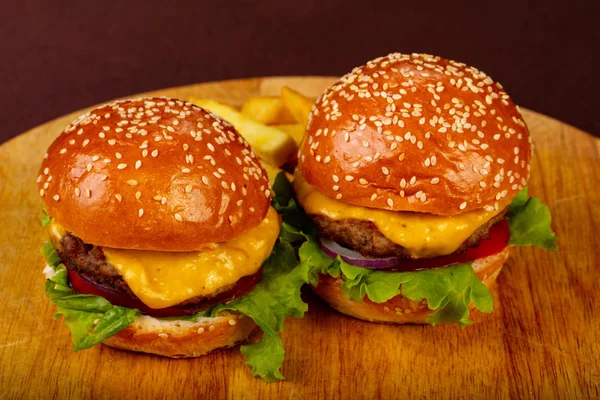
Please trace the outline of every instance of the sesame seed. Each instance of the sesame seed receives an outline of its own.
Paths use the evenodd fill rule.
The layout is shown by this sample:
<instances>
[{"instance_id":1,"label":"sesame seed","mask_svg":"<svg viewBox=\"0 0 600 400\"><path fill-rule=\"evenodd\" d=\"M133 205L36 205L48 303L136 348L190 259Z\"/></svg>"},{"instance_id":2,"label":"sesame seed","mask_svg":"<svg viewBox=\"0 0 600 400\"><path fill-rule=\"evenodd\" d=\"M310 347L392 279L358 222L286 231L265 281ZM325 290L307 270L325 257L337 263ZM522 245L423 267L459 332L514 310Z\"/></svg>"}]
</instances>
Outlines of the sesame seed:
<instances>
[{"instance_id":1,"label":"sesame seed","mask_svg":"<svg viewBox=\"0 0 600 400\"><path fill-rule=\"evenodd\" d=\"M152 157L157 157L158 153L158 150L156 149L152 151L151 154Z\"/></svg>"},{"instance_id":2,"label":"sesame seed","mask_svg":"<svg viewBox=\"0 0 600 400\"><path fill-rule=\"evenodd\" d=\"M231 319L228 321L229 325L233 326L237 324L237 321L233 319Z\"/></svg>"},{"instance_id":3,"label":"sesame seed","mask_svg":"<svg viewBox=\"0 0 600 400\"><path fill-rule=\"evenodd\" d=\"M138 182L136 180L132 179L128 180L127 183L131 186L137 186Z\"/></svg>"},{"instance_id":4,"label":"sesame seed","mask_svg":"<svg viewBox=\"0 0 600 400\"><path fill-rule=\"evenodd\" d=\"M204 328L203 327L199 327L201 328L198 328L197 332L198 334L202 334L204 332Z\"/></svg>"},{"instance_id":5,"label":"sesame seed","mask_svg":"<svg viewBox=\"0 0 600 400\"><path fill-rule=\"evenodd\" d=\"M462 210L464 210L466 208L467 204L468 203L464 202L460 204L459 208Z\"/></svg>"},{"instance_id":6,"label":"sesame seed","mask_svg":"<svg viewBox=\"0 0 600 400\"><path fill-rule=\"evenodd\" d=\"M123 170L121 169L125 169L127 166L127 164L123 163L119 163L121 164L118 164L117 168Z\"/></svg>"},{"instance_id":7,"label":"sesame seed","mask_svg":"<svg viewBox=\"0 0 600 400\"><path fill-rule=\"evenodd\" d=\"M79 197L80 197L81 192L79 188L77 186L74 190L76 196Z\"/></svg>"},{"instance_id":8,"label":"sesame seed","mask_svg":"<svg viewBox=\"0 0 600 400\"><path fill-rule=\"evenodd\" d=\"M141 196L141 192L139 191L137 191L135 195L135 198L139 200Z\"/></svg>"},{"instance_id":9,"label":"sesame seed","mask_svg":"<svg viewBox=\"0 0 600 400\"><path fill-rule=\"evenodd\" d=\"M436 185L434 184L438 184L440 181L441 180L437 177L433 177L435 178L431 179L430 183Z\"/></svg>"},{"instance_id":10,"label":"sesame seed","mask_svg":"<svg viewBox=\"0 0 600 400\"><path fill-rule=\"evenodd\" d=\"M157 335L161 338L168 338L168 334L164 333L160 333Z\"/></svg>"},{"instance_id":11,"label":"sesame seed","mask_svg":"<svg viewBox=\"0 0 600 400\"><path fill-rule=\"evenodd\" d=\"M185 188L185 192L189 194L190 192L191 194L192 189L192 185L190 184L188 184Z\"/></svg>"},{"instance_id":12,"label":"sesame seed","mask_svg":"<svg viewBox=\"0 0 600 400\"><path fill-rule=\"evenodd\" d=\"M182 217L179 213L175 213L174 216L174 217L178 222L182 222L183 221Z\"/></svg>"},{"instance_id":13,"label":"sesame seed","mask_svg":"<svg viewBox=\"0 0 600 400\"><path fill-rule=\"evenodd\" d=\"M54 195L53 198L55 201L59 201L60 200L60 196L58 195Z\"/></svg>"},{"instance_id":14,"label":"sesame seed","mask_svg":"<svg viewBox=\"0 0 600 400\"><path fill-rule=\"evenodd\" d=\"M90 189L86 189L86 197L91 198L91 191Z\"/></svg>"},{"instance_id":15,"label":"sesame seed","mask_svg":"<svg viewBox=\"0 0 600 400\"><path fill-rule=\"evenodd\" d=\"M385 167L380 168L382 169L382 173L387 176L388 174L389 176L389 169Z\"/></svg>"},{"instance_id":16,"label":"sesame seed","mask_svg":"<svg viewBox=\"0 0 600 400\"><path fill-rule=\"evenodd\" d=\"M346 175L344 179L347 181L353 181L354 179L354 177L350 175Z\"/></svg>"},{"instance_id":17,"label":"sesame seed","mask_svg":"<svg viewBox=\"0 0 600 400\"><path fill-rule=\"evenodd\" d=\"M120 202L122 201L122 196L119 194L115 194L115 198Z\"/></svg>"},{"instance_id":18,"label":"sesame seed","mask_svg":"<svg viewBox=\"0 0 600 400\"><path fill-rule=\"evenodd\" d=\"M387 201L387 203L389 207L393 207L394 203L392 199L390 198L388 198Z\"/></svg>"},{"instance_id":19,"label":"sesame seed","mask_svg":"<svg viewBox=\"0 0 600 400\"><path fill-rule=\"evenodd\" d=\"M209 327L209 331L211 332L215 330L215 326L214 325L210 325Z\"/></svg>"},{"instance_id":20,"label":"sesame seed","mask_svg":"<svg viewBox=\"0 0 600 400\"><path fill-rule=\"evenodd\" d=\"M141 160L137 160L135 164L135 169L139 169L140 168L142 164Z\"/></svg>"},{"instance_id":21,"label":"sesame seed","mask_svg":"<svg viewBox=\"0 0 600 400\"><path fill-rule=\"evenodd\" d=\"M140 208L138 212L138 217L142 217L144 213L144 209L142 208Z\"/></svg>"}]
</instances>

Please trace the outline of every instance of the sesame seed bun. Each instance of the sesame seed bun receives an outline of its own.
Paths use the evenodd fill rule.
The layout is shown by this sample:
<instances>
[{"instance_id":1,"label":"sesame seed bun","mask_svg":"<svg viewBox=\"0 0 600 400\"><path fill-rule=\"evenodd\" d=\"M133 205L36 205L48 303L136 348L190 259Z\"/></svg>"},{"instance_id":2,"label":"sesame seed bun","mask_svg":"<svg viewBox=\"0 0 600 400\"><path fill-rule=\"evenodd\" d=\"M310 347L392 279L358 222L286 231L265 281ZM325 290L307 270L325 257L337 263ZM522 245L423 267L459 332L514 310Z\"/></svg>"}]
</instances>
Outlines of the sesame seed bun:
<instances>
[{"instance_id":1,"label":"sesame seed bun","mask_svg":"<svg viewBox=\"0 0 600 400\"><path fill-rule=\"evenodd\" d=\"M132 351L150 353L175 358L199 357L219 348L231 347L240 342L245 341L257 326L252 319L235 312L223 312L212 318L200 318L197 322L163 320L147 316L137 316L132 324L112 337L107 339L102 343L115 348Z\"/></svg>"},{"instance_id":2,"label":"sesame seed bun","mask_svg":"<svg viewBox=\"0 0 600 400\"><path fill-rule=\"evenodd\" d=\"M357 318L373 322L404 324L409 323L426 324L428 315L434 312L428 308L426 300L419 302L412 301L401 295L396 296L384 303L375 303L366 298L361 302L354 301L347 298L340 289L342 281L327 275L320 275L318 285L312 290L333 308L342 313ZM491 256L479 259L473 262L472 267L485 286L489 288L495 281L508 257L512 251L512 247L508 247L501 252ZM471 309L475 306L471 304Z\"/></svg>"},{"instance_id":3,"label":"sesame seed bun","mask_svg":"<svg viewBox=\"0 0 600 400\"><path fill-rule=\"evenodd\" d=\"M169 251L190 251L202 249L204 244L229 240L258 225L268 211L270 194L267 174L247 143L228 122L188 102L165 98L143 98L116 102L102 106L83 115L68 126L49 148L40 169L38 188L47 213L61 225L88 244L118 248Z\"/></svg>"},{"instance_id":4,"label":"sesame seed bun","mask_svg":"<svg viewBox=\"0 0 600 400\"><path fill-rule=\"evenodd\" d=\"M519 110L502 87L483 72L458 62L423 54L391 54L354 69L329 88L317 101L310 115L306 136L299 150L299 170L308 183L330 196L355 205L391 210L420 212L451 216L475 209L497 209L499 201L513 198L528 182L532 146L528 129Z\"/></svg>"}]
</instances>

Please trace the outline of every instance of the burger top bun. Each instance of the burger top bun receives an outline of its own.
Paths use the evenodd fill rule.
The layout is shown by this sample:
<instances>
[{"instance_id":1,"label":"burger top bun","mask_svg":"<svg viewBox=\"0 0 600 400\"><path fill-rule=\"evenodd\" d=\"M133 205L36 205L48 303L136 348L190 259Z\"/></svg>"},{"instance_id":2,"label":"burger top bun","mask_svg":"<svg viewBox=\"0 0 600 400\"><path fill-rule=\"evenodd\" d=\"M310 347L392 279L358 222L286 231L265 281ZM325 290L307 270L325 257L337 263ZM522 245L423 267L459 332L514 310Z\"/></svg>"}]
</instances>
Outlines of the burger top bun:
<instances>
[{"instance_id":1,"label":"burger top bun","mask_svg":"<svg viewBox=\"0 0 600 400\"><path fill-rule=\"evenodd\" d=\"M92 110L71 123L51 145L44 158L37 181L39 192L47 213L66 229L88 244L118 248L169 251L190 251L202 249L206 243L229 240L258 225L265 216L269 206L270 191L266 173L248 144L228 122L188 102L165 98L142 98L115 102Z\"/></svg>"},{"instance_id":2,"label":"burger top bun","mask_svg":"<svg viewBox=\"0 0 600 400\"><path fill-rule=\"evenodd\" d=\"M411 211L451 216L477 209L492 211L512 198L528 183L532 147L529 132L518 108L499 84L477 69L458 62L424 54L401 54L395 53L369 62L341 78L318 99L309 118L306 135L299 152L299 170L309 184L331 197L356 205L398 211Z\"/></svg>"}]
</instances>

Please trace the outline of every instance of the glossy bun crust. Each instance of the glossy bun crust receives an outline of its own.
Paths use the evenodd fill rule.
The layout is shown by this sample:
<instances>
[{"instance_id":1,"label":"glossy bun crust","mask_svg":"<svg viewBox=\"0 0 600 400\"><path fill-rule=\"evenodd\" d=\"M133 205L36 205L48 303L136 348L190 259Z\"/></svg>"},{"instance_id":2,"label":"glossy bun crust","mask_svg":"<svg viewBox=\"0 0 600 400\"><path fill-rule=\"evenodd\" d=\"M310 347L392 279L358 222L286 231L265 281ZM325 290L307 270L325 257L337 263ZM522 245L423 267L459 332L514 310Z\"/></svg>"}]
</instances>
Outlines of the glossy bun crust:
<instances>
[{"instance_id":1,"label":"glossy bun crust","mask_svg":"<svg viewBox=\"0 0 600 400\"><path fill-rule=\"evenodd\" d=\"M213 318L200 318L197 322L183 321L173 321L161 320L147 316L137 316L132 324L115 335L105 340L103 344L116 348L125 350L148 353L175 358L199 357L219 348L231 347L247 339L253 330L257 327L253 320L238 313L224 312Z\"/></svg>"},{"instance_id":2,"label":"glossy bun crust","mask_svg":"<svg viewBox=\"0 0 600 400\"><path fill-rule=\"evenodd\" d=\"M458 62L423 54L391 54L354 69L329 88L317 101L310 116L306 135L299 152L299 170L308 182L327 195L355 205L391 210L423 212L450 216L476 209L498 207L498 200L514 197L528 182L531 145L528 129L518 108L499 84L481 71Z\"/></svg>"},{"instance_id":3,"label":"glossy bun crust","mask_svg":"<svg viewBox=\"0 0 600 400\"><path fill-rule=\"evenodd\" d=\"M416 302L399 295L383 303L375 303L366 298L361 302L350 300L340 291L341 281L328 275L320 275L318 286L312 288L317 294L332 307L342 313L357 318L373 322L392 323L400 324L405 323L412 323L425 324L428 316L434 312L427 308L426 301ZM494 283L504 264L512 251L512 247L508 247L500 253L491 256L476 260L472 265L478 277L487 288Z\"/></svg>"},{"instance_id":4,"label":"glossy bun crust","mask_svg":"<svg viewBox=\"0 0 600 400\"><path fill-rule=\"evenodd\" d=\"M264 218L269 206L269 185L266 173L248 144L228 122L188 102L165 98L143 98L115 102L95 109L78 118L53 142L44 158L37 181L39 191L47 213L61 225L88 244L118 248L169 251L189 251L201 249L205 243L229 240L254 227Z\"/></svg>"}]
</instances>

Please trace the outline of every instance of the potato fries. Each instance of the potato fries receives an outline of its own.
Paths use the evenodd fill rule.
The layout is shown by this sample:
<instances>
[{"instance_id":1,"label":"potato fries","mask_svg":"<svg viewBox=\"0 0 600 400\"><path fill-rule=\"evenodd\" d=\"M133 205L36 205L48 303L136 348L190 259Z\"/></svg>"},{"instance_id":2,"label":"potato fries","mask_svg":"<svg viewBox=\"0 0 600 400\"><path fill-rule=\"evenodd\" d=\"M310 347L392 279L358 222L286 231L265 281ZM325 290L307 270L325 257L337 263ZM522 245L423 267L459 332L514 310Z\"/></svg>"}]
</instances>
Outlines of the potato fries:
<instances>
[{"instance_id":1,"label":"potato fries","mask_svg":"<svg viewBox=\"0 0 600 400\"><path fill-rule=\"evenodd\" d=\"M210 99L190 99L191 102L221 117L233 125L252 147L259 158L275 166L279 166L289 161L295 157L297 146L293 138L283 130L261 124L237 111L230 106Z\"/></svg>"},{"instance_id":2,"label":"potato fries","mask_svg":"<svg viewBox=\"0 0 600 400\"><path fill-rule=\"evenodd\" d=\"M313 100L288 87L284 86L281 91L281 99L289 111L294 117L297 123L307 126L308 118L314 103Z\"/></svg>"},{"instance_id":3,"label":"potato fries","mask_svg":"<svg viewBox=\"0 0 600 400\"><path fill-rule=\"evenodd\" d=\"M256 121L266 125L283 124L294 123L295 120L283 103L282 99L278 97L262 96L250 97L243 105L241 109L241 113Z\"/></svg>"},{"instance_id":4,"label":"potato fries","mask_svg":"<svg viewBox=\"0 0 600 400\"><path fill-rule=\"evenodd\" d=\"M304 136L305 130L305 126L301 124L284 124L282 125L274 125L274 127L282 130L286 132L291 136L292 136L298 146L299 146Z\"/></svg>"}]
</instances>

